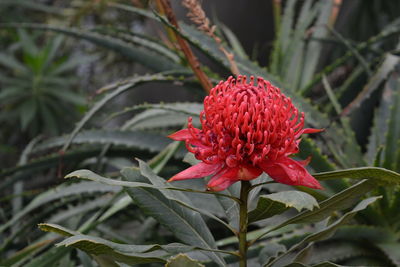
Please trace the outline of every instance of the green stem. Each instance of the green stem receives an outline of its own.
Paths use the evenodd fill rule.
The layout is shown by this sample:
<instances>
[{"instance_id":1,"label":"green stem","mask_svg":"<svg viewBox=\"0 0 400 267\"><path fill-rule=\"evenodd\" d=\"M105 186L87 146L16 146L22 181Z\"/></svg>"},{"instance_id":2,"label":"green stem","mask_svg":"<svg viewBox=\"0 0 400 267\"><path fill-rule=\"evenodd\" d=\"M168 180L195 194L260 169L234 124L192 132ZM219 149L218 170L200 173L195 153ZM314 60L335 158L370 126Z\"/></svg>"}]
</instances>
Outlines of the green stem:
<instances>
[{"instance_id":1,"label":"green stem","mask_svg":"<svg viewBox=\"0 0 400 267\"><path fill-rule=\"evenodd\" d=\"M248 214L247 208L248 204L248 197L250 190L251 185L249 181L241 181L240 203L239 224L239 248L240 262L239 266L242 267L246 267L247 265L247 251L248 247L247 238Z\"/></svg>"}]
</instances>

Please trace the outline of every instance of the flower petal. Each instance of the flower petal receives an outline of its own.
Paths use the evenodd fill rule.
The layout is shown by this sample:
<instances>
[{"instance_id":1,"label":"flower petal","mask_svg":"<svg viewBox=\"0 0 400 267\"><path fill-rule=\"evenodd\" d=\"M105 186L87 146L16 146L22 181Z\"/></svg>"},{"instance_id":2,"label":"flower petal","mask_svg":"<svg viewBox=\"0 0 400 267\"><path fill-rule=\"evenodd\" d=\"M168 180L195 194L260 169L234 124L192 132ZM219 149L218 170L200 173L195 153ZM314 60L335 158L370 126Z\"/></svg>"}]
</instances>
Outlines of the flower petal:
<instances>
[{"instance_id":1,"label":"flower petal","mask_svg":"<svg viewBox=\"0 0 400 267\"><path fill-rule=\"evenodd\" d=\"M225 190L227 188L234 183L240 180L238 178L239 167L234 167L236 168L226 168L221 170L221 171L211 178L207 185L208 190L216 192Z\"/></svg>"},{"instance_id":2,"label":"flower petal","mask_svg":"<svg viewBox=\"0 0 400 267\"><path fill-rule=\"evenodd\" d=\"M232 168L227 167L223 169L218 173L212 177L207 185L208 190L213 191L220 191L224 190L231 185L236 182L242 180L251 180L257 178L262 172L261 168L254 167L250 165L240 166Z\"/></svg>"},{"instance_id":3,"label":"flower petal","mask_svg":"<svg viewBox=\"0 0 400 267\"><path fill-rule=\"evenodd\" d=\"M302 133L303 134L316 133L324 131L326 129L320 129L310 128L306 128L301 131Z\"/></svg>"},{"instance_id":4,"label":"flower petal","mask_svg":"<svg viewBox=\"0 0 400 267\"><path fill-rule=\"evenodd\" d=\"M240 167L238 173L238 179L241 180L248 180L246 181L252 180L256 178L261 175L263 171L260 168L249 165L245 165Z\"/></svg>"},{"instance_id":5,"label":"flower petal","mask_svg":"<svg viewBox=\"0 0 400 267\"><path fill-rule=\"evenodd\" d=\"M170 138L176 141L184 141L184 140L193 138L189 130L190 129L182 129L168 136Z\"/></svg>"},{"instance_id":6,"label":"flower petal","mask_svg":"<svg viewBox=\"0 0 400 267\"><path fill-rule=\"evenodd\" d=\"M317 189L322 189L322 187L316 179L308 173L308 171L303 167L302 163L306 162L298 162L290 158L284 157L272 163L260 165L263 169L271 178L280 183L291 185L300 186L304 186Z\"/></svg>"},{"instance_id":7,"label":"flower petal","mask_svg":"<svg viewBox=\"0 0 400 267\"><path fill-rule=\"evenodd\" d=\"M167 181L169 182L173 181L191 179L198 178L202 178L209 175L217 173L222 167L223 165L222 163L214 164L208 164L201 162L189 168L188 168L181 172L175 175Z\"/></svg>"}]
</instances>

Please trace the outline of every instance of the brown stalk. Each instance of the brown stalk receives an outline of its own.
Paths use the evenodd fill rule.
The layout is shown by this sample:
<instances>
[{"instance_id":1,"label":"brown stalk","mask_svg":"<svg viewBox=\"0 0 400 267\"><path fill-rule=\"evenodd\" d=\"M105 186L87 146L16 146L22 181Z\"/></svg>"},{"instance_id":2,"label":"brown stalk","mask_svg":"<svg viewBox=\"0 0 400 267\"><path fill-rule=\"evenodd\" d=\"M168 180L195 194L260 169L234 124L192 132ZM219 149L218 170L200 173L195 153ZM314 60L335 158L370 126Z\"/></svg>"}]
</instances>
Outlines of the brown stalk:
<instances>
[{"instance_id":1,"label":"brown stalk","mask_svg":"<svg viewBox=\"0 0 400 267\"><path fill-rule=\"evenodd\" d=\"M333 27L335 23L337 18L342 4L342 0L332 0L333 2L333 7L330 16L328 24L329 26Z\"/></svg>"},{"instance_id":2,"label":"brown stalk","mask_svg":"<svg viewBox=\"0 0 400 267\"><path fill-rule=\"evenodd\" d=\"M182 5L186 7L188 11L187 15L192 22L197 25L198 29L200 30L215 40L218 45L219 50L223 53L228 60L230 65L231 72L236 76L240 74L236 63L234 60L234 55L226 50L222 45L222 41L215 33L216 26L211 24L200 4L198 0L182 0Z\"/></svg>"},{"instance_id":3,"label":"brown stalk","mask_svg":"<svg viewBox=\"0 0 400 267\"><path fill-rule=\"evenodd\" d=\"M180 48L184 54L188 62L194 73L199 80L204 89L208 92L212 89L212 84L206 75L201 69L200 64L198 60L191 49L188 43L176 32L173 33L177 41ZM169 0L159 0L167 18L170 23L178 30L180 30L177 20L173 11Z\"/></svg>"}]
</instances>

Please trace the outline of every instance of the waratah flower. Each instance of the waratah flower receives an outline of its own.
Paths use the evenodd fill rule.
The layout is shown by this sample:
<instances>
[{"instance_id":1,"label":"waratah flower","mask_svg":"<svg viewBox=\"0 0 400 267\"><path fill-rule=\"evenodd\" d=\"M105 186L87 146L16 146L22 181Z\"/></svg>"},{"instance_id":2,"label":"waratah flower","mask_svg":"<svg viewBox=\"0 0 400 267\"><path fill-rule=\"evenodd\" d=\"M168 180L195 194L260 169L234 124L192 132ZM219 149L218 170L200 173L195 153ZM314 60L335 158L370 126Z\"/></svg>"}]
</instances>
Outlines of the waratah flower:
<instances>
[{"instance_id":1,"label":"waratah flower","mask_svg":"<svg viewBox=\"0 0 400 267\"><path fill-rule=\"evenodd\" d=\"M222 191L237 181L256 179L263 171L277 182L290 185L298 185L312 188L321 189L319 182L309 174L305 167L310 160L296 161L289 156L299 152L300 135L307 133L316 133L322 130L308 128L304 129L304 113L300 113L288 97L281 93L279 89L260 77L255 85L253 76L248 84L245 76L240 76L235 80L232 76L226 81L221 81L204 100L204 109L200 114L202 129L198 129L193 126L191 116L188 120L188 127L168 136L174 140L185 141L187 149L201 162L173 176L169 181L173 181L198 178L213 175L206 186L212 191Z\"/></svg>"}]
</instances>

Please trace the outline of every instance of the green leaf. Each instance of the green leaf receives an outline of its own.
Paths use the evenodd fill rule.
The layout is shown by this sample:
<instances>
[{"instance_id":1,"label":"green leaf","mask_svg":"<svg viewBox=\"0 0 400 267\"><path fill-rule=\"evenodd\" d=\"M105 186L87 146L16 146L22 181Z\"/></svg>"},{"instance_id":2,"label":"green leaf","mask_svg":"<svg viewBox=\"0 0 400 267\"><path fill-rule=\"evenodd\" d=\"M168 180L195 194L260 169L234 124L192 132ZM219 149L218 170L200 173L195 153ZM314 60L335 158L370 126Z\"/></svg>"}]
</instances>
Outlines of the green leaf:
<instances>
[{"instance_id":1,"label":"green leaf","mask_svg":"<svg viewBox=\"0 0 400 267\"><path fill-rule=\"evenodd\" d=\"M317 201L310 195L306 193L298 191L285 191L266 195L261 195L259 198L256 209L249 212L249 222L253 222L264 219L268 218L281 213L287 210L292 207L300 211L304 208L310 210L311 210L315 207L319 207Z\"/></svg>"},{"instance_id":2,"label":"green leaf","mask_svg":"<svg viewBox=\"0 0 400 267\"><path fill-rule=\"evenodd\" d=\"M24 53L26 53L33 56L38 54L39 52L38 48L36 46L32 37L23 29L19 29L18 32L18 36L20 40L20 42L24 51Z\"/></svg>"},{"instance_id":3,"label":"green leaf","mask_svg":"<svg viewBox=\"0 0 400 267\"><path fill-rule=\"evenodd\" d=\"M348 212L335 222L315 233L308 236L300 242L293 246L286 252L277 258L271 263L267 266L273 266L271 265L286 256L290 253L298 249L311 242L313 242L326 239L332 236L340 226L346 223L355 216L356 213L365 209L369 205L381 197L372 197L361 201L352 211Z\"/></svg>"},{"instance_id":4,"label":"green leaf","mask_svg":"<svg viewBox=\"0 0 400 267\"><path fill-rule=\"evenodd\" d=\"M133 110L146 108L147 110L138 114L131 119L126 122L123 127L125 129L147 129L167 127L176 126L181 126L187 122L188 116L197 117L199 116L200 112L203 108L203 105L199 103L168 103L164 104L152 104L138 105L131 108L127 108L122 112L117 115L119 115Z\"/></svg>"},{"instance_id":5,"label":"green leaf","mask_svg":"<svg viewBox=\"0 0 400 267\"><path fill-rule=\"evenodd\" d=\"M94 115L96 113L106 104L117 96L128 90L133 88L144 83L155 82L164 82L172 79L159 74L157 75L149 75L141 76L133 78L127 83L123 85L118 87L113 91L105 96L97 102L95 104L85 115L78 123L71 134L68 140L64 145L62 150L66 150L69 146L77 134L84 126Z\"/></svg>"},{"instance_id":6,"label":"green leaf","mask_svg":"<svg viewBox=\"0 0 400 267\"><path fill-rule=\"evenodd\" d=\"M268 242L268 244L264 246L261 250L259 254L259 260L260 265L262 265L274 259L280 254L285 252L286 251L286 247L283 245L273 242Z\"/></svg>"},{"instance_id":7,"label":"green leaf","mask_svg":"<svg viewBox=\"0 0 400 267\"><path fill-rule=\"evenodd\" d=\"M334 237L333 237L328 240L323 242L318 242L317 245L311 247L312 249L312 256L309 262L314 264L326 261L346 263L347 265L347 260L352 259L358 257L362 257L377 256L375 252L376 248L369 249L363 242L358 242L364 238L360 237L356 242L353 242L338 240ZM340 231L345 226L342 226L336 231Z\"/></svg>"},{"instance_id":8,"label":"green leaf","mask_svg":"<svg viewBox=\"0 0 400 267\"><path fill-rule=\"evenodd\" d=\"M70 185L62 185L47 191L39 195L35 198L22 210L16 214L9 220L7 222L0 226L0 233L7 229L20 220L26 215L38 208L51 202L68 196L87 193L90 194L96 193L115 192L121 189L120 188L111 186L96 184L89 182L83 182Z\"/></svg>"},{"instance_id":9,"label":"green leaf","mask_svg":"<svg viewBox=\"0 0 400 267\"><path fill-rule=\"evenodd\" d=\"M59 165L61 159L66 162L71 163L80 163L84 160L89 158L98 156L102 151L102 147L75 147L69 151L68 151L61 155L58 151L42 157L35 158L26 164L19 166L13 167L8 169L4 169L0 170L0 177L7 179L2 179L0 183L0 190L19 180L28 178L28 177L45 169L57 166ZM128 157L132 155L135 151L131 148L123 147L112 147L107 151L107 155L111 157L120 156Z\"/></svg>"},{"instance_id":10,"label":"green leaf","mask_svg":"<svg viewBox=\"0 0 400 267\"><path fill-rule=\"evenodd\" d=\"M67 236L68 237L77 235L81 234L79 232L73 231L62 226L56 224L46 223L40 223L42 224L38 224L39 229L46 232L53 232L63 236Z\"/></svg>"},{"instance_id":11,"label":"green leaf","mask_svg":"<svg viewBox=\"0 0 400 267\"><path fill-rule=\"evenodd\" d=\"M7 23L2 26L21 28L27 28L57 32L90 42L114 51L139 63L155 71L165 71L173 69L182 69L182 67L171 60L159 54L157 54L147 48L141 47L112 36L102 34L91 31L73 28L62 27L43 24L31 23Z\"/></svg>"},{"instance_id":12,"label":"green leaf","mask_svg":"<svg viewBox=\"0 0 400 267\"><path fill-rule=\"evenodd\" d=\"M87 104L87 102L84 96L79 94L72 91L66 90L56 90L52 89L48 91L50 95L52 95L59 99L57 100L68 102L72 104L79 105L83 105ZM65 79L60 81L64 81L65 83Z\"/></svg>"},{"instance_id":13,"label":"green leaf","mask_svg":"<svg viewBox=\"0 0 400 267\"><path fill-rule=\"evenodd\" d=\"M136 7L132 5L129 5L112 2L108 2L107 5L114 8L130 12L152 19L156 20L157 18L153 13L145 9Z\"/></svg>"},{"instance_id":14,"label":"green leaf","mask_svg":"<svg viewBox=\"0 0 400 267\"><path fill-rule=\"evenodd\" d=\"M28 68L27 70L26 66L21 63L13 57L9 55L4 53L0 53L0 65L4 66L4 67L8 68L12 71L18 74L24 74L29 73Z\"/></svg>"},{"instance_id":15,"label":"green leaf","mask_svg":"<svg viewBox=\"0 0 400 267\"><path fill-rule=\"evenodd\" d=\"M115 243L98 237L93 237L85 235L77 235L68 238L61 242L55 245L59 247L65 246L77 248L84 251L89 254L98 255L105 255L109 257L113 260L118 262L122 262L128 264L142 264L147 263L158 262L165 263L165 253L154 251L155 250L161 249L161 246L154 245L127 245ZM177 246L179 247L182 245L178 244Z\"/></svg>"},{"instance_id":16,"label":"green leaf","mask_svg":"<svg viewBox=\"0 0 400 267\"><path fill-rule=\"evenodd\" d=\"M400 243L398 242L395 242L391 243L380 243L376 244L385 254L391 261L395 266L399 266L400 264Z\"/></svg>"},{"instance_id":17,"label":"green leaf","mask_svg":"<svg viewBox=\"0 0 400 267\"><path fill-rule=\"evenodd\" d=\"M232 228L229 224L222 220L206 209L197 207L194 205L189 196L184 194L185 189L179 191L173 190L162 190L161 193L167 198L173 201L184 207L200 213L201 214L209 217L221 223L222 224L234 233L236 233L236 230ZM147 178L149 182L156 186L165 186L165 179L157 176L150 168L147 164L140 160L139 160L140 172L142 176ZM133 168L124 168L121 173L125 176L129 176L134 177L138 176ZM217 201L213 203L218 203Z\"/></svg>"},{"instance_id":18,"label":"green leaf","mask_svg":"<svg viewBox=\"0 0 400 267\"><path fill-rule=\"evenodd\" d=\"M356 224L358 225L349 225L343 226L335 233L334 238L335 239L350 241L354 241L356 242L360 240L360 239L367 240L371 243L395 242L396 238L396 235L394 231L388 228L383 227L379 227L371 225L362 225Z\"/></svg>"},{"instance_id":19,"label":"green leaf","mask_svg":"<svg viewBox=\"0 0 400 267\"><path fill-rule=\"evenodd\" d=\"M24 267L40 267L57 266L59 261L66 255L72 251L72 248L62 247L54 247L46 251L37 257L24 264Z\"/></svg>"},{"instance_id":20,"label":"green leaf","mask_svg":"<svg viewBox=\"0 0 400 267\"><path fill-rule=\"evenodd\" d=\"M374 113L373 124L371 128L371 133L369 137L366 156L369 164L372 165L377 157L378 150L383 146L385 146L386 140L385 136L388 131L388 125L390 120L391 114L390 108L395 104L397 98L395 88L394 86L389 86L389 82L386 82L380 101L380 105ZM382 164L382 160L379 160L375 166L379 166ZM390 76L389 80L393 80L395 73ZM383 158L381 154L379 157ZM382 154L382 151L379 153Z\"/></svg>"},{"instance_id":21,"label":"green leaf","mask_svg":"<svg viewBox=\"0 0 400 267\"><path fill-rule=\"evenodd\" d=\"M287 267L345 267L345 266L334 264L336 263L328 262L324 262L313 265L305 265L301 263L292 263L288 265L284 266Z\"/></svg>"},{"instance_id":22,"label":"green leaf","mask_svg":"<svg viewBox=\"0 0 400 267\"><path fill-rule=\"evenodd\" d=\"M23 260L28 257L36 251L53 242L53 240L46 240L38 242L37 242L26 247L21 250L18 251L6 259L2 260L0 260L0 265L3 266L11 266Z\"/></svg>"},{"instance_id":23,"label":"green leaf","mask_svg":"<svg viewBox=\"0 0 400 267\"><path fill-rule=\"evenodd\" d=\"M359 200L359 198L367 192L371 190L376 186L368 181L362 181L345 190L319 203L320 208L312 211L306 211L290 219L284 224L287 225L289 221L289 223L307 223L318 222L330 216L332 212L345 209L349 207Z\"/></svg>"},{"instance_id":24,"label":"green leaf","mask_svg":"<svg viewBox=\"0 0 400 267\"><path fill-rule=\"evenodd\" d=\"M225 26L225 25L220 23L218 26L226 37L235 54L236 55L242 58L247 58L247 55L244 48L243 47L238 38L229 27Z\"/></svg>"},{"instance_id":25,"label":"green leaf","mask_svg":"<svg viewBox=\"0 0 400 267\"><path fill-rule=\"evenodd\" d=\"M165 266L166 267L204 267L206 266L200 263L200 262L193 259L184 254L179 254L169 259L168 260Z\"/></svg>"},{"instance_id":26,"label":"green leaf","mask_svg":"<svg viewBox=\"0 0 400 267\"><path fill-rule=\"evenodd\" d=\"M355 99L349 104L348 104L341 114L345 116L349 114L355 109L359 107L365 100L371 96L371 95L388 76L392 72L396 66L400 61L400 57L394 56L390 54L387 54L383 62L379 67L375 73L361 91Z\"/></svg>"},{"instance_id":27,"label":"green leaf","mask_svg":"<svg viewBox=\"0 0 400 267\"><path fill-rule=\"evenodd\" d=\"M190 245L201 247L205 249L216 249L216 245L213 236L202 218L198 213L182 206L175 201L169 199L157 190L143 187L141 188L126 188L126 190L134 201L148 216L152 216L172 232L174 233L177 238ZM220 255L211 252L206 254L219 264L224 265L224 261ZM127 173L124 173L126 179L130 181L145 181L145 178L132 174L128 176ZM157 181L152 177L153 183L161 185L161 181Z\"/></svg>"},{"instance_id":28,"label":"green leaf","mask_svg":"<svg viewBox=\"0 0 400 267\"><path fill-rule=\"evenodd\" d=\"M400 171L400 152L399 147L400 141L400 88L399 73L393 73L389 79L386 84L385 93L391 92L393 94L390 96L385 96L393 98L392 103L390 107L390 116L387 127L386 139L384 144L384 156L383 167L396 171ZM382 131L385 129L379 129Z\"/></svg>"},{"instance_id":29,"label":"green leaf","mask_svg":"<svg viewBox=\"0 0 400 267\"><path fill-rule=\"evenodd\" d=\"M29 124L34 118L36 116L37 108L37 104L36 99L27 99L26 101L22 103L20 107L21 125L22 130L26 130Z\"/></svg>"},{"instance_id":30,"label":"green leaf","mask_svg":"<svg viewBox=\"0 0 400 267\"><path fill-rule=\"evenodd\" d=\"M75 56L73 57L69 57L66 61L61 63L61 64L54 66L50 66L53 68L49 69L49 74L53 76L62 75L66 72L72 71L78 67L80 65L85 63L87 64L91 62L92 62L98 58L97 56L90 56L80 55L79 57Z\"/></svg>"},{"instance_id":31,"label":"green leaf","mask_svg":"<svg viewBox=\"0 0 400 267\"><path fill-rule=\"evenodd\" d=\"M372 179L370 180L379 184L387 184L396 185L400 184L400 174L393 171L382 168L376 167L362 167L358 168L354 168L342 170L313 174L314 177L319 180L340 179L346 178L357 179Z\"/></svg>"},{"instance_id":32,"label":"green leaf","mask_svg":"<svg viewBox=\"0 0 400 267\"><path fill-rule=\"evenodd\" d=\"M1 2L0 0L0 5L11 6L19 6L23 8L28 9L35 11L39 11L51 14L58 15L63 15L63 9L59 7L55 7L44 4L42 4L38 2L33 2L29 0L17 0L19 1L11 0L2 0Z\"/></svg>"},{"instance_id":33,"label":"green leaf","mask_svg":"<svg viewBox=\"0 0 400 267\"><path fill-rule=\"evenodd\" d=\"M336 194L328 199L323 201L319 203L319 209L315 209L312 211L306 211L301 213L278 225L260 233L255 239L255 240L259 239L268 234L287 225L301 223L312 223L321 221L326 218L330 216L334 211L341 210L351 207L354 203L358 201L361 196L377 187L372 181L364 180Z\"/></svg>"},{"instance_id":34,"label":"green leaf","mask_svg":"<svg viewBox=\"0 0 400 267\"><path fill-rule=\"evenodd\" d=\"M123 146L129 148L134 148L142 150L147 150L151 152L159 152L170 143L169 139L162 135L147 132L139 131L102 130L87 130L77 134L71 144L75 145L90 144L110 144L118 146ZM62 146L68 138L70 136L62 136L48 139L37 145L33 151L34 152L42 152Z\"/></svg>"},{"instance_id":35,"label":"green leaf","mask_svg":"<svg viewBox=\"0 0 400 267\"><path fill-rule=\"evenodd\" d=\"M96 28L96 32L122 40L128 43L132 43L134 45L138 45L138 46L146 48L151 51L156 53L165 58L179 65L180 60L181 60L176 51L172 50L163 43L154 38L150 38L144 35L140 34L120 28L115 28L107 27L105 28Z\"/></svg>"},{"instance_id":36,"label":"green leaf","mask_svg":"<svg viewBox=\"0 0 400 267\"><path fill-rule=\"evenodd\" d=\"M377 43L389 38L399 33L399 29L400 19L396 19L390 23L386 26L376 35L372 37L366 41L356 46L356 51L361 51L372 46ZM349 51L344 55L337 59L331 64L325 67L322 71L317 74L310 80L306 80L307 83L301 91L302 95L309 94L314 85L322 79L322 75L327 75L336 69L343 64L348 60L355 55Z\"/></svg>"},{"instance_id":37,"label":"green leaf","mask_svg":"<svg viewBox=\"0 0 400 267\"><path fill-rule=\"evenodd\" d=\"M316 26L314 31L312 32L311 36L314 40L309 41L306 50L304 57L305 60L304 65L305 67L302 73L301 78L300 88L302 88L310 81L314 74L322 51L323 44L315 39L319 39L327 37L328 31L325 25L327 25L330 18L331 10L333 6L333 2L329 1L315 3L319 5L318 12L318 17L315 23Z\"/></svg>"}]
</instances>

